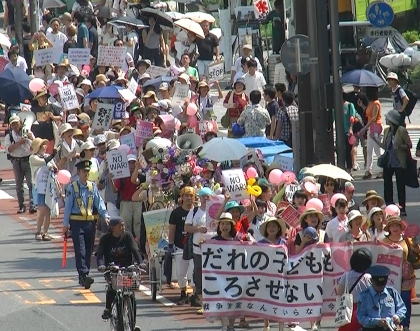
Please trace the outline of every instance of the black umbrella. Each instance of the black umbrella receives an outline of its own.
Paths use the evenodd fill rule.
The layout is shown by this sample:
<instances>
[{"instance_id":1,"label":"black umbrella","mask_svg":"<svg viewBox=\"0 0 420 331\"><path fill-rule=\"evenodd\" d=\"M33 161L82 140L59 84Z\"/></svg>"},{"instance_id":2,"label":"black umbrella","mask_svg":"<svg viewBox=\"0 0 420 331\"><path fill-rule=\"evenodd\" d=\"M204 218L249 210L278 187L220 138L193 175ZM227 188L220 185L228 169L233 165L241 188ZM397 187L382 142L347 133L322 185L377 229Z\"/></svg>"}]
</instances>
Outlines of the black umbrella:
<instances>
[{"instance_id":1,"label":"black umbrella","mask_svg":"<svg viewBox=\"0 0 420 331\"><path fill-rule=\"evenodd\" d=\"M147 8L142 9L141 11L141 15L147 18L152 17L154 17L157 23L162 26L173 27L173 21L172 17L161 11L153 8L145 7Z\"/></svg>"},{"instance_id":2,"label":"black umbrella","mask_svg":"<svg viewBox=\"0 0 420 331\"><path fill-rule=\"evenodd\" d=\"M108 24L115 24L119 25L121 24L126 25L130 25L136 27L140 29L147 28L148 26L149 25L145 25L142 20L136 18L130 17L118 17L120 18L115 18L109 21Z\"/></svg>"},{"instance_id":3,"label":"black umbrella","mask_svg":"<svg viewBox=\"0 0 420 331\"><path fill-rule=\"evenodd\" d=\"M33 93L30 91L29 86L30 78L24 71L19 68L7 68L0 73L0 99L4 101L6 104L10 104L15 105L22 103L26 100L29 100L33 98Z\"/></svg>"}]
</instances>

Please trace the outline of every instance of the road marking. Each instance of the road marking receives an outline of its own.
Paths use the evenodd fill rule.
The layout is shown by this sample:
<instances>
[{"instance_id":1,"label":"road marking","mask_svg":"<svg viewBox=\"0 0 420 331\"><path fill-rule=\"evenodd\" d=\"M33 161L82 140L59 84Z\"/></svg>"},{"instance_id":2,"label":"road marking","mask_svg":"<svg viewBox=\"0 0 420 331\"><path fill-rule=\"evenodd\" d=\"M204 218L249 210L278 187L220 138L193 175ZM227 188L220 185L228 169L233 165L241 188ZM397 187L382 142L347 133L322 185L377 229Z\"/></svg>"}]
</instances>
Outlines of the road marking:
<instances>
[{"instance_id":1,"label":"road marking","mask_svg":"<svg viewBox=\"0 0 420 331\"><path fill-rule=\"evenodd\" d=\"M174 303L162 296L158 294L157 293L156 300L158 301L164 305L164 306L169 307L175 306L175 303ZM151 298L151 290L145 286L144 285L140 285L139 288L139 290L147 296L150 296Z\"/></svg>"},{"instance_id":2,"label":"road marking","mask_svg":"<svg viewBox=\"0 0 420 331\"><path fill-rule=\"evenodd\" d=\"M25 291L33 296L38 299L37 301L33 301L25 300L24 303L27 304L40 304L38 305L54 304L57 302L56 301L45 296L44 294L37 290L34 290L32 286L29 283L17 280L9 280L5 281L0 281L0 284L8 283L12 283L15 284Z\"/></svg>"},{"instance_id":3,"label":"road marking","mask_svg":"<svg viewBox=\"0 0 420 331\"><path fill-rule=\"evenodd\" d=\"M0 200L15 200L15 198L3 190L0 189Z\"/></svg>"},{"instance_id":4,"label":"road marking","mask_svg":"<svg viewBox=\"0 0 420 331\"><path fill-rule=\"evenodd\" d=\"M77 292L82 294L84 296L85 300L70 300L70 303L75 304L88 304L101 303L102 301L93 293L90 290L86 289L74 289L73 292Z\"/></svg>"},{"instance_id":5,"label":"road marking","mask_svg":"<svg viewBox=\"0 0 420 331\"><path fill-rule=\"evenodd\" d=\"M38 281L43 285L48 288L52 288L53 287L52 283L54 282L63 283L71 283L74 281L70 279L63 279L60 278L56 279L43 279Z\"/></svg>"}]
</instances>

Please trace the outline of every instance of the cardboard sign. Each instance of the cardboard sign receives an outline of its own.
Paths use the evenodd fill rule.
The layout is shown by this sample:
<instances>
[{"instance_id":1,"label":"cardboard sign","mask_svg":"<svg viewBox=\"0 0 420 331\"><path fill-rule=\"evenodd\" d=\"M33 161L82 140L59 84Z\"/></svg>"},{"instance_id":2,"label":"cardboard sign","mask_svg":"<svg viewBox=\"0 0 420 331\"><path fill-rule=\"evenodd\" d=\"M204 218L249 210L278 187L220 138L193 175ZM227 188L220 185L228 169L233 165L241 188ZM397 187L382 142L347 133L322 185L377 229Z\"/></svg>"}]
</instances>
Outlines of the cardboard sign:
<instances>
[{"instance_id":1,"label":"cardboard sign","mask_svg":"<svg viewBox=\"0 0 420 331\"><path fill-rule=\"evenodd\" d=\"M285 190L285 194L286 200L290 202L291 203L293 203L293 196L295 192L299 189L299 186L297 185L291 184L287 186Z\"/></svg>"},{"instance_id":2,"label":"cardboard sign","mask_svg":"<svg viewBox=\"0 0 420 331\"><path fill-rule=\"evenodd\" d=\"M74 109L78 107L79 106L79 102L76 94L74 88L73 84L67 84L62 87L58 88L58 92L59 92L63 109L68 110Z\"/></svg>"},{"instance_id":3,"label":"cardboard sign","mask_svg":"<svg viewBox=\"0 0 420 331\"><path fill-rule=\"evenodd\" d=\"M286 208L290 206L291 204L288 202L284 201L280 201L277 205L277 210L284 208Z\"/></svg>"},{"instance_id":4,"label":"cardboard sign","mask_svg":"<svg viewBox=\"0 0 420 331\"><path fill-rule=\"evenodd\" d=\"M209 83L211 83L217 80L221 80L224 76L224 61L220 62L209 65L208 69L209 74L208 75Z\"/></svg>"},{"instance_id":5,"label":"cardboard sign","mask_svg":"<svg viewBox=\"0 0 420 331\"><path fill-rule=\"evenodd\" d=\"M221 199L217 196L212 196L210 200L207 201L206 206L206 228L211 231L215 232L217 229L217 221L216 223L217 214L223 202L223 199Z\"/></svg>"},{"instance_id":6,"label":"cardboard sign","mask_svg":"<svg viewBox=\"0 0 420 331\"><path fill-rule=\"evenodd\" d=\"M244 174L242 169L233 169L229 170L222 170L222 181L224 184L226 189L230 196L232 200L241 200L250 198L247 192L247 186Z\"/></svg>"},{"instance_id":7,"label":"cardboard sign","mask_svg":"<svg viewBox=\"0 0 420 331\"><path fill-rule=\"evenodd\" d=\"M122 90L118 90L118 92L123 100L127 103L129 104L134 100L136 99L136 95L131 92L131 90L127 89L120 89Z\"/></svg>"},{"instance_id":8,"label":"cardboard sign","mask_svg":"<svg viewBox=\"0 0 420 331\"><path fill-rule=\"evenodd\" d=\"M76 65L80 65L89 64L90 62L90 49L88 48L69 48L68 51L68 57L69 63Z\"/></svg>"},{"instance_id":9,"label":"cardboard sign","mask_svg":"<svg viewBox=\"0 0 420 331\"><path fill-rule=\"evenodd\" d=\"M50 170L48 166L43 166L39 169L36 180L36 184L37 194L45 194L46 192L48 179L50 172Z\"/></svg>"},{"instance_id":10,"label":"cardboard sign","mask_svg":"<svg viewBox=\"0 0 420 331\"><path fill-rule=\"evenodd\" d=\"M34 57L36 65L37 66L44 66L50 64L59 63L60 58L62 54L62 48L45 48L47 49L35 50L34 53Z\"/></svg>"},{"instance_id":11,"label":"cardboard sign","mask_svg":"<svg viewBox=\"0 0 420 331\"><path fill-rule=\"evenodd\" d=\"M172 98L172 106L177 105L182 106L185 102L185 98L187 98L189 93L189 85L178 83L176 83L175 86L174 94Z\"/></svg>"},{"instance_id":12,"label":"cardboard sign","mask_svg":"<svg viewBox=\"0 0 420 331\"><path fill-rule=\"evenodd\" d=\"M115 150L113 150L106 153L107 160L108 164L108 169L111 174L113 174L113 179L125 178L130 177L130 171L129 169L127 155L125 151Z\"/></svg>"},{"instance_id":13,"label":"cardboard sign","mask_svg":"<svg viewBox=\"0 0 420 331\"><path fill-rule=\"evenodd\" d=\"M135 141L135 145L140 147L143 141L143 140L153 136L153 124L154 123L145 121L139 120L138 119L136 124Z\"/></svg>"},{"instance_id":14,"label":"cardboard sign","mask_svg":"<svg viewBox=\"0 0 420 331\"><path fill-rule=\"evenodd\" d=\"M322 201L323 205L323 211L322 209L323 214L329 214L330 212L330 200L327 194L322 194L318 196L318 199Z\"/></svg>"},{"instance_id":15,"label":"cardboard sign","mask_svg":"<svg viewBox=\"0 0 420 331\"><path fill-rule=\"evenodd\" d=\"M274 159L273 163L278 163L279 165L280 170L285 171L293 171L293 158L290 158L285 156L281 154L277 154Z\"/></svg>"},{"instance_id":16,"label":"cardboard sign","mask_svg":"<svg viewBox=\"0 0 420 331\"><path fill-rule=\"evenodd\" d=\"M217 128L218 130L217 122L213 121L199 121L196 126L195 132L200 135L200 136L203 140L206 133L212 131L216 133L217 135Z\"/></svg>"},{"instance_id":17,"label":"cardboard sign","mask_svg":"<svg viewBox=\"0 0 420 331\"><path fill-rule=\"evenodd\" d=\"M130 147L130 151L131 150L134 152L129 154L136 154L136 152L135 152L137 149L135 143L135 139L133 131L132 133L126 135L120 136L120 144L122 145L124 144Z\"/></svg>"},{"instance_id":18,"label":"cardboard sign","mask_svg":"<svg viewBox=\"0 0 420 331\"><path fill-rule=\"evenodd\" d=\"M127 88L135 95L136 95L137 91L138 85L137 81L132 77L129 83Z\"/></svg>"},{"instance_id":19,"label":"cardboard sign","mask_svg":"<svg viewBox=\"0 0 420 331\"><path fill-rule=\"evenodd\" d=\"M300 225L299 220L300 214L293 206L289 205L280 215L282 219L294 228L298 227Z\"/></svg>"},{"instance_id":20,"label":"cardboard sign","mask_svg":"<svg viewBox=\"0 0 420 331\"><path fill-rule=\"evenodd\" d=\"M113 113L113 119L123 119L125 114L126 106L125 102L124 102L119 101L115 102Z\"/></svg>"},{"instance_id":21,"label":"cardboard sign","mask_svg":"<svg viewBox=\"0 0 420 331\"><path fill-rule=\"evenodd\" d=\"M111 104L99 103L94 118L92 125L92 130L97 130L101 129L108 130L110 127L114 109L114 104Z\"/></svg>"},{"instance_id":22,"label":"cardboard sign","mask_svg":"<svg viewBox=\"0 0 420 331\"><path fill-rule=\"evenodd\" d=\"M106 46L100 45L98 48L98 54L97 65L100 66L110 66L123 67L126 60L125 58L127 52L125 47Z\"/></svg>"},{"instance_id":23,"label":"cardboard sign","mask_svg":"<svg viewBox=\"0 0 420 331\"><path fill-rule=\"evenodd\" d=\"M165 68L157 66L151 65L146 71L151 77L151 79L161 76L167 76L170 71L170 68Z\"/></svg>"},{"instance_id":24,"label":"cardboard sign","mask_svg":"<svg viewBox=\"0 0 420 331\"><path fill-rule=\"evenodd\" d=\"M0 73L3 72L3 71L5 67L9 62L5 57L0 57Z\"/></svg>"}]
</instances>

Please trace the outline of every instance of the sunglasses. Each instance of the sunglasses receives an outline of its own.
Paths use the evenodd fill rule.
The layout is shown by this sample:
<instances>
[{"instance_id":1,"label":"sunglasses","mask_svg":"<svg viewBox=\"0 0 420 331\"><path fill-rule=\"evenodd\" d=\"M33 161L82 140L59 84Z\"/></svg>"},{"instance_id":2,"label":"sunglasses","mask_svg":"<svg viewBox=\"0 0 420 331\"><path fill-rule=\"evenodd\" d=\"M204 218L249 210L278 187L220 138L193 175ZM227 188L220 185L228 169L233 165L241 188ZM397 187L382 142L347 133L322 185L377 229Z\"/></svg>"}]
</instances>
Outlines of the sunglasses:
<instances>
[{"instance_id":1,"label":"sunglasses","mask_svg":"<svg viewBox=\"0 0 420 331\"><path fill-rule=\"evenodd\" d=\"M328 182L324 185L327 186L335 186L335 183L331 182Z\"/></svg>"}]
</instances>

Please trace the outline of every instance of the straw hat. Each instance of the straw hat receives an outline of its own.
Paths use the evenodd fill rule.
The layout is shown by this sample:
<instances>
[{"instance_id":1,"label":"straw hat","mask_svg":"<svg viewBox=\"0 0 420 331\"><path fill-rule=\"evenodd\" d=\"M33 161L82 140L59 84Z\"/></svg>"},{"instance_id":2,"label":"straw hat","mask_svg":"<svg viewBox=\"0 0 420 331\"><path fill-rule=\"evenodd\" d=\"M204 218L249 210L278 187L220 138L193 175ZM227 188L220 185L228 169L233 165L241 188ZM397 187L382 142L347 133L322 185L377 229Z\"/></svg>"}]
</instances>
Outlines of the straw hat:
<instances>
[{"instance_id":1,"label":"straw hat","mask_svg":"<svg viewBox=\"0 0 420 331\"><path fill-rule=\"evenodd\" d=\"M79 136L83 136L83 132L79 129L74 129L73 136L74 137Z\"/></svg>"},{"instance_id":2,"label":"straw hat","mask_svg":"<svg viewBox=\"0 0 420 331\"><path fill-rule=\"evenodd\" d=\"M96 85L101 82L109 83L109 79L105 76L107 75L101 74L100 74L96 76L94 83L94 85Z\"/></svg>"},{"instance_id":3,"label":"straw hat","mask_svg":"<svg viewBox=\"0 0 420 331\"><path fill-rule=\"evenodd\" d=\"M407 227L405 223L403 223L400 217L396 216L390 216L392 217L388 218L387 223L384 228L384 231L389 232L389 227L393 224L397 224L401 226L402 231L405 231Z\"/></svg>"},{"instance_id":4,"label":"straw hat","mask_svg":"<svg viewBox=\"0 0 420 331\"><path fill-rule=\"evenodd\" d=\"M115 139L111 139L108 143L108 149L109 151L113 150L117 150L120 146L120 142L119 141Z\"/></svg>"},{"instance_id":5,"label":"straw hat","mask_svg":"<svg viewBox=\"0 0 420 331\"><path fill-rule=\"evenodd\" d=\"M44 96L48 94L49 93L45 90L40 90L42 91L38 91L34 98L35 100L36 98L36 100L42 96Z\"/></svg>"},{"instance_id":6,"label":"straw hat","mask_svg":"<svg viewBox=\"0 0 420 331\"><path fill-rule=\"evenodd\" d=\"M126 127L121 128L120 132L119 132L121 136L121 134L122 132L127 131L130 133L132 132L132 127L128 126L124 126Z\"/></svg>"},{"instance_id":7,"label":"straw hat","mask_svg":"<svg viewBox=\"0 0 420 331\"><path fill-rule=\"evenodd\" d=\"M48 144L50 140L38 138L35 138L32 142L31 146L32 154L37 154L40 148L43 144Z\"/></svg>"},{"instance_id":8,"label":"straw hat","mask_svg":"<svg viewBox=\"0 0 420 331\"><path fill-rule=\"evenodd\" d=\"M83 143L81 147L81 151L87 150L96 149L96 148L93 143L89 140L87 142Z\"/></svg>"},{"instance_id":9,"label":"straw hat","mask_svg":"<svg viewBox=\"0 0 420 331\"><path fill-rule=\"evenodd\" d=\"M150 98L154 98L155 102L158 102L158 99L155 92L153 91L148 91L144 96L143 98L146 99Z\"/></svg>"},{"instance_id":10,"label":"straw hat","mask_svg":"<svg viewBox=\"0 0 420 331\"><path fill-rule=\"evenodd\" d=\"M68 59L63 59L60 64L57 65L57 68L61 67L65 67L67 69L71 68L70 67L70 65Z\"/></svg>"},{"instance_id":11,"label":"straw hat","mask_svg":"<svg viewBox=\"0 0 420 331\"><path fill-rule=\"evenodd\" d=\"M77 116L79 120L81 120L89 122L90 120L90 119L89 115L85 113L80 113L82 114L78 114Z\"/></svg>"},{"instance_id":12,"label":"straw hat","mask_svg":"<svg viewBox=\"0 0 420 331\"><path fill-rule=\"evenodd\" d=\"M64 123L66 124L62 124L59 129L59 133L60 137L66 132L70 131L70 130L74 131L73 127L68 123Z\"/></svg>"},{"instance_id":13,"label":"straw hat","mask_svg":"<svg viewBox=\"0 0 420 331\"><path fill-rule=\"evenodd\" d=\"M384 218L383 220L386 220L386 214L384 210L378 207L374 207L369 211L368 215L368 219L371 223L373 222L372 218L374 214L380 212L382 213Z\"/></svg>"},{"instance_id":14,"label":"straw hat","mask_svg":"<svg viewBox=\"0 0 420 331\"><path fill-rule=\"evenodd\" d=\"M366 206L368 200L375 199L377 199L379 203L378 205L381 206L384 204L384 199L374 190L370 190L366 192L365 200L362 203L363 206Z\"/></svg>"},{"instance_id":15,"label":"straw hat","mask_svg":"<svg viewBox=\"0 0 420 331\"><path fill-rule=\"evenodd\" d=\"M218 223L222 222L223 221L227 221L231 222L234 227L236 224L236 223L233 219L231 214L227 212L225 212L221 214L219 219L215 221Z\"/></svg>"},{"instance_id":16,"label":"straw hat","mask_svg":"<svg viewBox=\"0 0 420 331\"><path fill-rule=\"evenodd\" d=\"M262 236L265 236L266 234L266 228L269 222L275 222L279 225L281 232L282 235L285 235L286 231L286 225L284 220L280 218L272 217L267 217L261 225L260 224L259 230Z\"/></svg>"},{"instance_id":17,"label":"straw hat","mask_svg":"<svg viewBox=\"0 0 420 331\"><path fill-rule=\"evenodd\" d=\"M321 223L322 222L324 218L324 216L322 212L318 211L314 208L308 208L300 215L299 220L300 224L304 220L306 216L312 214L317 214L319 219Z\"/></svg>"},{"instance_id":18,"label":"straw hat","mask_svg":"<svg viewBox=\"0 0 420 331\"><path fill-rule=\"evenodd\" d=\"M198 83L198 88L200 88L204 87L208 89L209 89L209 88L208 84L204 81L202 81Z\"/></svg>"},{"instance_id":19,"label":"straw hat","mask_svg":"<svg viewBox=\"0 0 420 331\"><path fill-rule=\"evenodd\" d=\"M350 225L350 222L355 219L359 217L363 218L362 219L362 226L366 223L367 219L367 217L361 214L360 211L356 210L353 210L349 212L348 217L348 223L346 224Z\"/></svg>"},{"instance_id":20,"label":"straw hat","mask_svg":"<svg viewBox=\"0 0 420 331\"><path fill-rule=\"evenodd\" d=\"M186 83L186 84L190 85L190 80L189 76L185 73L183 73L177 77L179 78L177 79L183 79Z\"/></svg>"}]
</instances>

